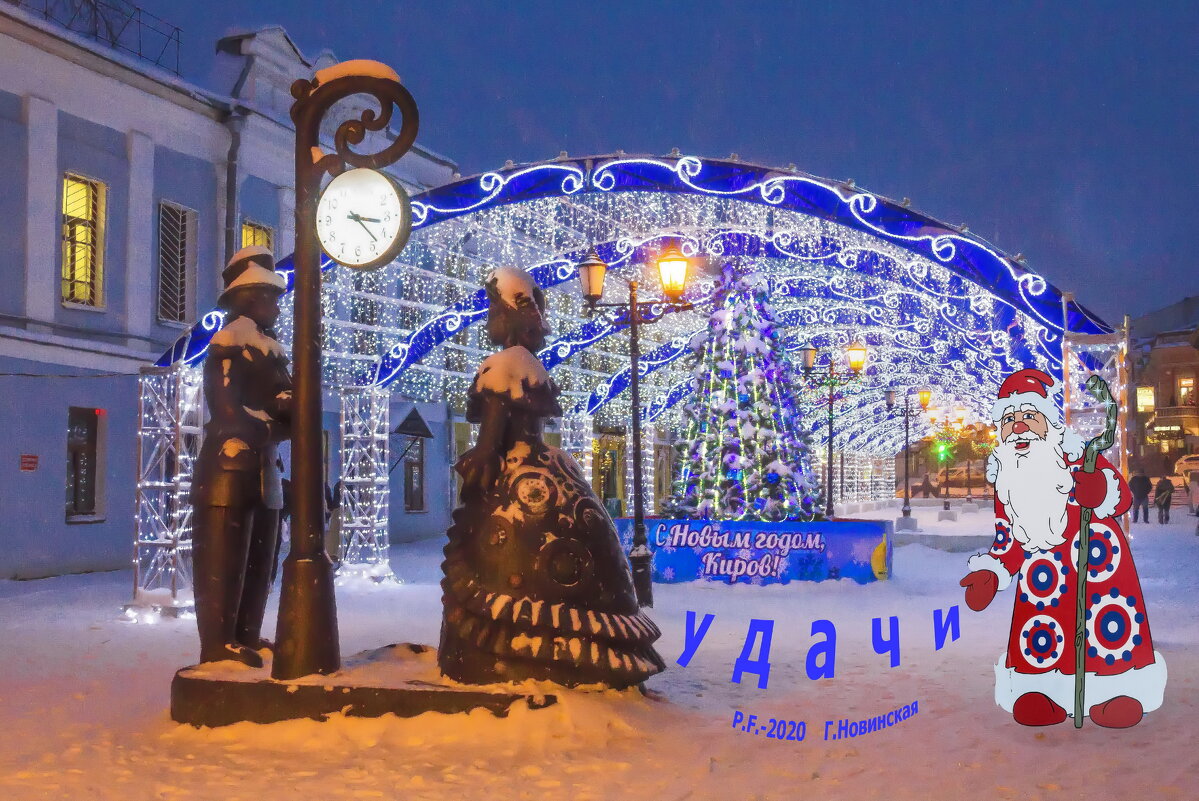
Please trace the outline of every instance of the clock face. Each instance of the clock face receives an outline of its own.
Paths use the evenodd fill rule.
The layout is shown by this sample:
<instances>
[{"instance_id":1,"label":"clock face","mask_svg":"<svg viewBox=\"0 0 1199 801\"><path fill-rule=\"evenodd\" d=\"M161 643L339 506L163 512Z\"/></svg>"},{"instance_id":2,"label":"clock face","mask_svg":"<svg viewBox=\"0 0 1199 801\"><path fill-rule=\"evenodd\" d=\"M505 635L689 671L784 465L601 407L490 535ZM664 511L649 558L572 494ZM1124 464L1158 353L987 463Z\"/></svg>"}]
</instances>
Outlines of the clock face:
<instances>
[{"instance_id":1,"label":"clock face","mask_svg":"<svg viewBox=\"0 0 1199 801\"><path fill-rule=\"evenodd\" d=\"M365 269L380 267L392 261L407 242L411 227L411 209L407 195L401 187L384 174L368 168L356 168L340 174L330 182L320 197L317 209L317 234L323 251L339 263L352 268Z\"/></svg>"}]
</instances>

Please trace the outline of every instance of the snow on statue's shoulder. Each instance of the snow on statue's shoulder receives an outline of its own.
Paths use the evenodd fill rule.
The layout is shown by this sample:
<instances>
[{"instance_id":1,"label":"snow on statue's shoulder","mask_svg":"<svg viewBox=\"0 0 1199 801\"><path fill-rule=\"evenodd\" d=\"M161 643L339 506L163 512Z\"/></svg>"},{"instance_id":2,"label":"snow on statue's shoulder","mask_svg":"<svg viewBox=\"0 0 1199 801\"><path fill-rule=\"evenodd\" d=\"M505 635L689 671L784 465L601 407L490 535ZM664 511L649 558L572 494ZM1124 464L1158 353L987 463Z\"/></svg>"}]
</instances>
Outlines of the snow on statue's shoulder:
<instances>
[{"instance_id":1,"label":"snow on statue's shoulder","mask_svg":"<svg viewBox=\"0 0 1199 801\"><path fill-rule=\"evenodd\" d=\"M319 85L324 85L339 78L349 76L359 76L389 79L400 83L399 75L390 67L383 63L371 60L361 59L357 60L351 60L332 65L316 72L315 79Z\"/></svg>"},{"instance_id":2,"label":"snow on statue's shoulder","mask_svg":"<svg viewBox=\"0 0 1199 801\"><path fill-rule=\"evenodd\" d=\"M250 317L240 316L230 322L213 335L210 343L215 346L235 348L254 347L265 355L271 355L286 356L279 342L261 332L256 324Z\"/></svg>"},{"instance_id":3,"label":"snow on statue's shoulder","mask_svg":"<svg viewBox=\"0 0 1199 801\"><path fill-rule=\"evenodd\" d=\"M525 389L547 384L550 380L547 372L541 362L528 350L522 346L513 346L487 357L480 365L475 377L475 388L480 391L486 390L501 394L507 394L514 400L523 397Z\"/></svg>"}]
</instances>

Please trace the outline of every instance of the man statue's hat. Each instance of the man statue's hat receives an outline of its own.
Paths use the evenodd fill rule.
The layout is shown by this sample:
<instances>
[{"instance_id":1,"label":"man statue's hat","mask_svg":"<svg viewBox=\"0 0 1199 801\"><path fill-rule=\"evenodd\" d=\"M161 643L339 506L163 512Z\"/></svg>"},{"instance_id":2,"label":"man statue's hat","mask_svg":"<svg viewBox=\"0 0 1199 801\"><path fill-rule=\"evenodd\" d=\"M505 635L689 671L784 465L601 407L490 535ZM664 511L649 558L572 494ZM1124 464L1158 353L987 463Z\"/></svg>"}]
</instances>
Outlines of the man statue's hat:
<instances>
[{"instance_id":1,"label":"man statue's hat","mask_svg":"<svg viewBox=\"0 0 1199 801\"><path fill-rule=\"evenodd\" d=\"M1008 408L1019 409L1023 406L1030 405L1045 416L1051 423L1059 424L1061 416L1061 402L1062 384L1047 373L1037 369L1024 369L1013 373L1004 379L1000 387L997 400L992 408L992 419L997 422L1001 419Z\"/></svg>"},{"instance_id":2,"label":"man statue's hat","mask_svg":"<svg viewBox=\"0 0 1199 801\"><path fill-rule=\"evenodd\" d=\"M273 255L270 250L262 246L248 246L237 252L229 261L222 273L225 287L218 301L222 300L234 289L252 286L263 286L275 288L281 293L285 291L287 286L286 278L274 271L275 264Z\"/></svg>"}]
</instances>

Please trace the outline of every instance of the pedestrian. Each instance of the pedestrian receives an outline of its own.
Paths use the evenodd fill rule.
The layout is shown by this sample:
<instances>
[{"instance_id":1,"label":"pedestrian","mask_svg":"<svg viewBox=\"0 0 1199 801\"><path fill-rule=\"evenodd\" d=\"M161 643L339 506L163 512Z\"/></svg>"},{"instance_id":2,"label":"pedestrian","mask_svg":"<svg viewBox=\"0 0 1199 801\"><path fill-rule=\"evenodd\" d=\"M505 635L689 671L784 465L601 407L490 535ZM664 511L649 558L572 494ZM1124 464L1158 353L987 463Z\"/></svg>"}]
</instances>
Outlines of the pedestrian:
<instances>
[{"instance_id":1,"label":"pedestrian","mask_svg":"<svg viewBox=\"0 0 1199 801\"><path fill-rule=\"evenodd\" d=\"M1144 468L1138 468L1128 483L1133 499L1133 523L1138 522L1138 512L1143 516L1144 522L1148 523L1149 505L1149 496L1153 486L1151 481L1145 473Z\"/></svg>"},{"instance_id":2,"label":"pedestrian","mask_svg":"<svg viewBox=\"0 0 1199 801\"><path fill-rule=\"evenodd\" d=\"M929 498L931 494L936 495L940 493L932 482L929 474L926 473L920 488L924 498Z\"/></svg>"},{"instance_id":3,"label":"pedestrian","mask_svg":"<svg viewBox=\"0 0 1199 801\"><path fill-rule=\"evenodd\" d=\"M1159 524L1168 524L1171 503L1174 490L1173 485L1168 476L1163 475L1154 488L1154 503L1158 510L1158 520Z\"/></svg>"}]
</instances>

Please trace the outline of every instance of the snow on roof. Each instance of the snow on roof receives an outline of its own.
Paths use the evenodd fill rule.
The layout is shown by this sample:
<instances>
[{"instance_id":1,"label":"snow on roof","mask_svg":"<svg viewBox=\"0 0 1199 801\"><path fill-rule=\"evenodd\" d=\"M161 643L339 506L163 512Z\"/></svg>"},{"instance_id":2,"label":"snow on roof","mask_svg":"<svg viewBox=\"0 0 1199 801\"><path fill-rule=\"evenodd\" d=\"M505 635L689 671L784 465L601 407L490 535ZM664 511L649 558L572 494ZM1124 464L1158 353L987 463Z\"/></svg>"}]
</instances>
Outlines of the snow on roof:
<instances>
[{"instance_id":1,"label":"snow on roof","mask_svg":"<svg viewBox=\"0 0 1199 801\"><path fill-rule=\"evenodd\" d=\"M274 258L273 253L270 249L260 245L251 245L242 248L231 257L228 264L230 266L243 259L258 257L265 257L269 259L273 262Z\"/></svg>"}]
</instances>

